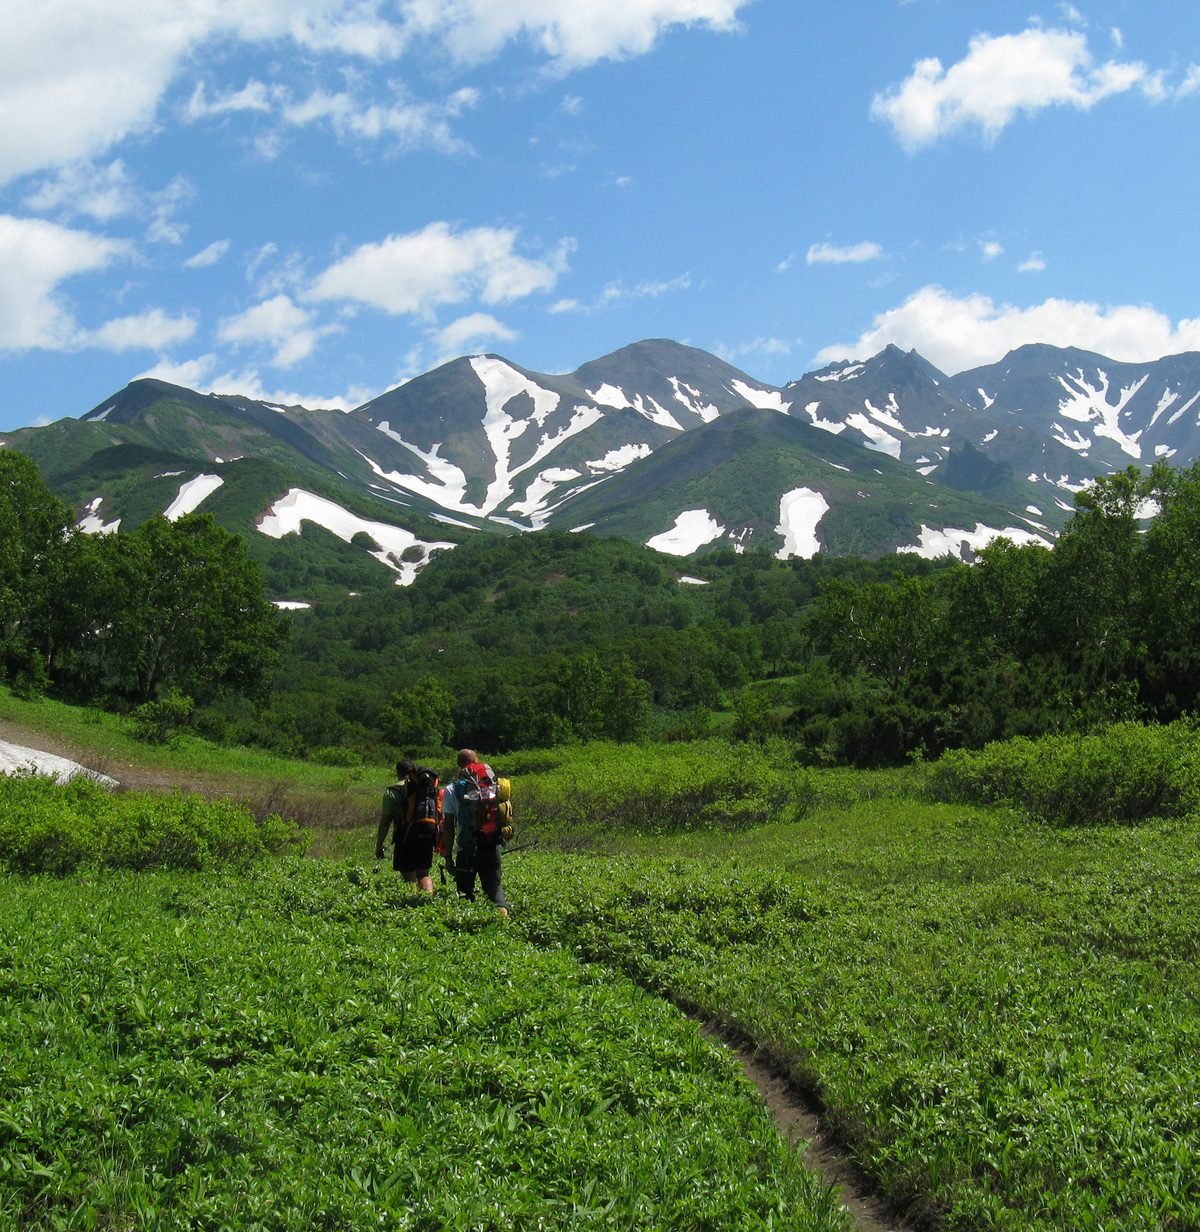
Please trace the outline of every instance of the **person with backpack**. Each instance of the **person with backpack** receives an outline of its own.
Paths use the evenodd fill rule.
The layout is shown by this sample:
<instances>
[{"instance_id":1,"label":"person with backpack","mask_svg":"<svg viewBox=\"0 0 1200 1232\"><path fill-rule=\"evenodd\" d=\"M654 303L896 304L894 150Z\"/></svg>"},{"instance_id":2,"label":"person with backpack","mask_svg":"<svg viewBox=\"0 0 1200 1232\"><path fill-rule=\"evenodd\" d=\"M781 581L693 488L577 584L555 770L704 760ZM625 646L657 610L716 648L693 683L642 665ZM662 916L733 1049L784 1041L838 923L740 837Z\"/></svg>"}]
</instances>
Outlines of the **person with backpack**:
<instances>
[{"instance_id":1,"label":"person with backpack","mask_svg":"<svg viewBox=\"0 0 1200 1232\"><path fill-rule=\"evenodd\" d=\"M458 892L469 900L474 900L477 877L485 895L506 917L509 913L509 905L501 886L502 846L512 836L511 815L507 780L498 779L491 767L479 761L475 750L465 749L458 752L458 776L445 790L442 806L447 825L446 844L447 855L453 850L453 872Z\"/></svg>"},{"instance_id":2,"label":"person with backpack","mask_svg":"<svg viewBox=\"0 0 1200 1232\"><path fill-rule=\"evenodd\" d=\"M376 845L376 860L383 859L385 842L390 828L393 842L393 867L408 882L416 885L422 891L432 895L434 888L430 873L433 861L433 851L442 827L438 773L427 767L419 767L405 758L396 764L397 782L385 790Z\"/></svg>"}]
</instances>

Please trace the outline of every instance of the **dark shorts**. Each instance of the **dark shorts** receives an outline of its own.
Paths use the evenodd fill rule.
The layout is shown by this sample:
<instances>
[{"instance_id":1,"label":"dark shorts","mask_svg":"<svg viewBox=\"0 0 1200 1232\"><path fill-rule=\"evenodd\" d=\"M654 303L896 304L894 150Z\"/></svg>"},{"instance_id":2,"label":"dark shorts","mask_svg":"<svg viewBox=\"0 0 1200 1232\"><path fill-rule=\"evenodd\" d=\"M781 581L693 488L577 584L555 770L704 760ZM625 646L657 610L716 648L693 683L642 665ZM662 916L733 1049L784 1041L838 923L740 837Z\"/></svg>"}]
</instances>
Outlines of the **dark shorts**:
<instances>
[{"instance_id":1,"label":"dark shorts","mask_svg":"<svg viewBox=\"0 0 1200 1232\"><path fill-rule=\"evenodd\" d=\"M460 865L455 872L456 886L460 894L472 901L475 897L476 876L485 894L496 906L508 908L509 904L501 887L502 858L500 846L480 840L474 866L469 871Z\"/></svg>"},{"instance_id":2,"label":"dark shorts","mask_svg":"<svg viewBox=\"0 0 1200 1232\"><path fill-rule=\"evenodd\" d=\"M393 858L394 869L404 875L427 874L433 864L433 853L436 841L437 827L434 822L414 821L407 829L407 835L402 827L394 847Z\"/></svg>"}]
</instances>

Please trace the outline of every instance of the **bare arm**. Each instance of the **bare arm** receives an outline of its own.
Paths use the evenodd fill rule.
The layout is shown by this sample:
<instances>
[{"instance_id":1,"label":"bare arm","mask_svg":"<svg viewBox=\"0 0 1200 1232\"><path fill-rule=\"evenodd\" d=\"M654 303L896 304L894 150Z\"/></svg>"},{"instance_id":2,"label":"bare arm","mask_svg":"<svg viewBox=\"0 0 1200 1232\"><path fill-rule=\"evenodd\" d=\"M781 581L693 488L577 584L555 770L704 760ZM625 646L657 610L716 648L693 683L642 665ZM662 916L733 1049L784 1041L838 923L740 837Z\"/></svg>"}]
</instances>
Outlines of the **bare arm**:
<instances>
[{"instance_id":1,"label":"bare arm","mask_svg":"<svg viewBox=\"0 0 1200 1232\"><path fill-rule=\"evenodd\" d=\"M391 825L391 818L386 814L382 814L378 828L375 855L377 859L382 859L384 855L384 850L385 844Z\"/></svg>"}]
</instances>

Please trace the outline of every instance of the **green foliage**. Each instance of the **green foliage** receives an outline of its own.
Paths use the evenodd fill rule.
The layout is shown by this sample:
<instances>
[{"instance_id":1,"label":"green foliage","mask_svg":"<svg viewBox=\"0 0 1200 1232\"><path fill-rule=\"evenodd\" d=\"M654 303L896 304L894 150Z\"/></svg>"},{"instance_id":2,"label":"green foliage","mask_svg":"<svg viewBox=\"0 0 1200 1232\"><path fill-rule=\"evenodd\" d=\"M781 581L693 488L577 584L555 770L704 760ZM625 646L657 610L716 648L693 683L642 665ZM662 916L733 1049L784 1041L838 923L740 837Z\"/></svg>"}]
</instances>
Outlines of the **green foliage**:
<instances>
[{"instance_id":1,"label":"green foliage","mask_svg":"<svg viewBox=\"0 0 1200 1232\"><path fill-rule=\"evenodd\" d=\"M454 730L451 714L453 697L437 677L431 674L419 679L407 689L393 694L389 705L380 712L379 724L386 738L394 745L405 748L449 744Z\"/></svg>"},{"instance_id":2,"label":"green foliage","mask_svg":"<svg viewBox=\"0 0 1200 1232\"><path fill-rule=\"evenodd\" d=\"M193 794L114 793L81 774L64 787L47 778L32 776L0 777L0 867L16 872L66 875L84 866L132 869L158 868L201 869L228 863L239 863L288 850L301 840L296 826L273 814L258 824L247 808L227 800L209 800Z\"/></svg>"},{"instance_id":3,"label":"green foliage","mask_svg":"<svg viewBox=\"0 0 1200 1232\"><path fill-rule=\"evenodd\" d=\"M568 951L539 952L488 911L455 901L422 903L391 878L340 865L292 861L239 877L115 876L64 883L0 881L0 1095L5 1111L0 1160L0 1221L7 1227L254 1229L264 1232L469 1229L510 1232L563 1227L831 1232L848 1227L834 1196L809 1175L725 1052L673 1008L599 967L581 965Z\"/></svg>"},{"instance_id":4,"label":"green foliage","mask_svg":"<svg viewBox=\"0 0 1200 1232\"><path fill-rule=\"evenodd\" d=\"M939 798L984 803L1003 803L1022 808L1035 819L1057 825L1115 824L1186 814L1200 807L1200 737L1195 720L1182 720L1160 728L1131 723L1116 724L1095 735L1051 735L1034 740L1023 738L990 744L980 751L957 750L946 753L932 768L931 787Z\"/></svg>"},{"instance_id":5,"label":"green foliage","mask_svg":"<svg viewBox=\"0 0 1200 1232\"><path fill-rule=\"evenodd\" d=\"M18 671L13 684L13 693L24 700L36 700L44 696L50 687L50 679L45 660L40 651L35 649L30 653L27 665Z\"/></svg>"},{"instance_id":6,"label":"green foliage","mask_svg":"<svg viewBox=\"0 0 1200 1232\"><path fill-rule=\"evenodd\" d=\"M154 744L168 744L182 730L189 726L195 709L195 701L173 688L158 700L144 703L135 709L130 716L135 734L138 738Z\"/></svg>"},{"instance_id":7,"label":"green foliage","mask_svg":"<svg viewBox=\"0 0 1200 1232\"><path fill-rule=\"evenodd\" d=\"M593 743L586 746L507 758L498 770L513 776L517 820L538 830L579 841L601 839L614 829L647 834L745 829L771 821L791 820L805 814L816 793L811 772L794 765L788 746L778 739L763 745L733 745L717 739L662 747Z\"/></svg>"},{"instance_id":8,"label":"green foliage","mask_svg":"<svg viewBox=\"0 0 1200 1232\"><path fill-rule=\"evenodd\" d=\"M1196 1013L1200 893L1196 854L1200 822L1062 831L963 806L930 804L892 793L733 838L715 832L631 844L629 856L525 856L519 926L538 944L568 947L747 1035L785 1071L820 1093L828 1118L876 1187L917 1225L963 1232L1152 1232L1200 1225L1200 1020ZM845 783L870 791L875 780L860 772ZM832 789L841 773L817 776Z\"/></svg>"}]
</instances>

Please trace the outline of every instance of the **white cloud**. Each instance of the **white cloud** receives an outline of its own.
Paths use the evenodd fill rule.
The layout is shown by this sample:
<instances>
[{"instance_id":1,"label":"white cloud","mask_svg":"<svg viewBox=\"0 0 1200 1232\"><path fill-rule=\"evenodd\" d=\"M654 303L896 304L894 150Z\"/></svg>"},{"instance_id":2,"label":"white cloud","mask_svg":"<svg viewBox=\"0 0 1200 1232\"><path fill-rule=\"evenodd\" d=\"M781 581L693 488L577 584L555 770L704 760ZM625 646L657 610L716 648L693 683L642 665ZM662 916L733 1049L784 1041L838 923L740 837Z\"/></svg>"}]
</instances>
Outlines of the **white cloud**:
<instances>
[{"instance_id":1,"label":"white cloud","mask_svg":"<svg viewBox=\"0 0 1200 1232\"><path fill-rule=\"evenodd\" d=\"M190 360L179 362L162 359L151 368L139 374L134 379L157 379L205 393L237 394L280 406L302 405L306 407L347 411L354 409L385 391L381 389L353 385L342 395L303 394L285 390L268 390L263 384L257 371L249 368L240 372L227 371L218 375L221 360L214 354L209 353Z\"/></svg>"},{"instance_id":2,"label":"white cloud","mask_svg":"<svg viewBox=\"0 0 1200 1232\"><path fill-rule=\"evenodd\" d=\"M567 298L556 301L547 311L551 314L558 314L572 312L582 311L583 307L577 299Z\"/></svg>"},{"instance_id":3,"label":"white cloud","mask_svg":"<svg viewBox=\"0 0 1200 1232\"><path fill-rule=\"evenodd\" d=\"M25 199L25 207L40 212L62 210L86 214L104 224L119 216L138 211L142 205L141 194L131 178L122 160L117 160L101 168L89 161L74 163L59 170L56 175L42 182L34 192Z\"/></svg>"},{"instance_id":4,"label":"white cloud","mask_svg":"<svg viewBox=\"0 0 1200 1232\"><path fill-rule=\"evenodd\" d=\"M631 287L619 280L606 285L592 304L585 304L576 299L560 299L547 310L555 314L571 312L589 315L611 308L626 300L659 297L670 292L689 289L692 284L690 272L686 272L670 280L645 280Z\"/></svg>"},{"instance_id":5,"label":"white cloud","mask_svg":"<svg viewBox=\"0 0 1200 1232\"><path fill-rule=\"evenodd\" d=\"M716 353L728 362L733 362L747 355L761 355L770 356L789 355L792 351L792 344L785 340L772 337L760 337L751 341L730 347L719 344L715 349Z\"/></svg>"},{"instance_id":6,"label":"white cloud","mask_svg":"<svg viewBox=\"0 0 1200 1232\"><path fill-rule=\"evenodd\" d=\"M1087 20L1078 8L1074 5L1070 3L1059 3L1058 10L1064 21L1079 26L1087 26Z\"/></svg>"},{"instance_id":7,"label":"white cloud","mask_svg":"<svg viewBox=\"0 0 1200 1232\"><path fill-rule=\"evenodd\" d=\"M570 95L565 95L561 104L561 110L566 114L573 116L577 116L582 112L584 105L584 101L582 97Z\"/></svg>"},{"instance_id":8,"label":"white cloud","mask_svg":"<svg viewBox=\"0 0 1200 1232\"><path fill-rule=\"evenodd\" d=\"M980 248L982 256L985 261L991 260L1003 254L1004 250L1003 245L994 240L980 241Z\"/></svg>"},{"instance_id":9,"label":"white cloud","mask_svg":"<svg viewBox=\"0 0 1200 1232\"><path fill-rule=\"evenodd\" d=\"M661 35L672 26L702 25L721 32L736 28L738 11L748 0L406 0L405 11L411 29L438 37L459 61L478 61L496 53L508 41L528 38L553 60L559 72L584 66L603 59L621 59L651 51Z\"/></svg>"},{"instance_id":10,"label":"white cloud","mask_svg":"<svg viewBox=\"0 0 1200 1232\"><path fill-rule=\"evenodd\" d=\"M454 135L447 121L479 102L479 92L471 87L456 91L440 104L422 103L400 100L389 106L365 102L347 93L332 94L318 90L303 101L285 106L281 114L285 121L297 127L325 121L340 138L376 140L390 136L401 151L429 148L445 153L462 152L470 147Z\"/></svg>"},{"instance_id":11,"label":"white cloud","mask_svg":"<svg viewBox=\"0 0 1200 1232\"><path fill-rule=\"evenodd\" d=\"M1043 271L1046 267L1045 260L1040 252L1034 252L1024 261L1018 265L1018 272L1038 272Z\"/></svg>"},{"instance_id":12,"label":"white cloud","mask_svg":"<svg viewBox=\"0 0 1200 1232\"><path fill-rule=\"evenodd\" d=\"M218 339L236 346L251 343L267 343L277 348L271 363L278 367L289 367L312 353L321 337L337 330L337 326L315 327L313 312L294 303L288 295L281 294L221 321L217 333Z\"/></svg>"},{"instance_id":13,"label":"white cloud","mask_svg":"<svg viewBox=\"0 0 1200 1232\"><path fill-rule=\"evenodd\" d=\"M431 40L461 62L485 59L513 40L531 41L561 71L649 51L663 32L674 26L702 25L718 31L735 28L737 11L749 0L398 0L213 0L16 0L0 7L0 185L22 175L97 157L119 140L153 126L161 100L186 63L201 47L215 42L269 44L281 58L291 49L382 62L397 59L416 38ZM224 111L261 110L270 91L253 80L242 90L208 99L203 89L186 107L192 118Z\"/></svg>"},{"instance_id":14,"label":"white cloud","mask_svg":"<svg viewBox=\"0 0 1200 1232\"><path fill-rule=\"evenodd\" d=\"M829 263L839 264L848 263L859 263L879 259L883 254L883 249L875 242L862 242L854 245L838 246L826 242L811 245L806 255L806 264ZM787 263L779 268L784 269L791 259Z\"/></svg>"},{"instance_id":15,"label":"white cloud","mask_svg":"<svg viewBox=\"0 0 1200 1232\"><path fill-rule=\"evenodd\" d=\"M177 175L165 189L151 197L151 219L146 238L154 242L180 244L188 226L174 220L175 213L195 197L195 188L185 175Z\"/></svg>"},{"instance_id":16,"label":"white cloud","mask_svg":"<svg viewBox=\"0 0 1200 1232\"><path fill-rule=\"evenodd\" d=\"M318 275L304 298L315 300L349 300L368 304L393 314L430 315L439 305L461 302L475 295L488 305L514 301L534 293L552 291L567 262L574 241L563 240L542 259L526 257L516 253L517 231L486 226L456 233L447 222L434 222L417 232L389 236L378 243L365 243Z\"/></svg>"},{"instance_id":17,"label":"white cloud","mask_svg":"<svg viewBox=\"0 0 1200 1232\"><path fill-rule=\"evenodd\" d=\"M518 334L505 326L490 314L474 313L458 319L437 332L434 336L439 352L438 364L465 353L468 343L488 338L510 341L517 338Z\"/></svg>"},{"instance_id":18,"label":"white cloud","mask_svg":"<svg viewBox=\"0 0 1200 1232\"><path fill-rule=\"evenodd\" d=\"M0 350L64 349L74 345L79 333L74 316L58 292L59 285L71 277L104 269L128 248L119 241L68 228L47 221L0 215Z\"/></svg>"},{"instance_id":19,"label":"white cloud","mask_svg":"<svg viewBox=\"0 0 1200 1232\"><path fill-rule=\"evenodd\" d=\"M913 348L949 374L996 361L1013 348L1032 342L1089 349L1119 361L1140 362L1187 350L1200 349L1200 319L1183 319L1174 326L1168 317L1149 306L1123 305L1103 307L1099 304L1053 299L1025 308L997 304L983 294L957 298L938 286L928 286L911 295L903 304L877 316L871 328L854 343L829 346L819 351L815 362L822 364L843 358L866 359L891 342L905 350Z\"/></svg>"},{"instance_id":20,"label":"white cloud","mask_svg":"<svg viewBox=\"0 0 1200 1232\"><path fill-rule=\"evenodd\" d=\"M153 308L136 315L110 320L95 330L79 332L74 345L85 345L118 352L133 349L161 350L191 337L197 328L194 318L185 314L175 317L171 316L161 309Z\"/></svg>"},{"instance_id":21,"label":"white cloud","mask_svg":"<svg viewBox=\"0 0 1200 1232\"><path fill-rule=\"evenodd\" d=\"M947 70L936 57L915 62L913 74L887 93L874 96L871 115L890 123L900 143L911 152L961 129L977 128L984 138L992 141L1021 111L1029 115L1053 105L1070 105L1086 110L1110 95L1124 92L1149 79L1145 64L1109 62L1094 67L1084 33L1031 27L1019 34L994 37L982 33L971 40L968 56Z\"/></svg>"},{"instance_id":22,"label":"white cloud","mask_svg":"<svg viewBox=\"0 0 1200 1232\"><path fill-rule=\"evenodd\" d=\"M188 120L194 121L212 116L242 111L268 112L272 110L271 98L274 91L259 80L250 79L242 90L225 94L208 101L206 82L198 81L184 113Z\"/></svg>"},{"instance_id":23,"label":"white cloud","mask_svg":"<svg viewBox=\"0 0 1200 1232\"><path fill-rule=\"evenodd\" d=\"M797 254L794 252L789 255L777 265L776 270L779 273L784 273L791 267Z\"/></svg>"},{"instance_id":24,"label":"white cloud","mask_svg":"<svg viewBox=\"0 0 1200 1232\"><path fill-rule=\"evenodd\" d=\"M226 239L213 242L183 262L184 268L203 268L215 264L225 256L230 247L230 241Z\"/></svg>"}]
</instances>

